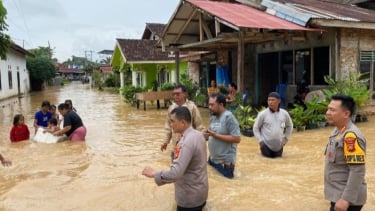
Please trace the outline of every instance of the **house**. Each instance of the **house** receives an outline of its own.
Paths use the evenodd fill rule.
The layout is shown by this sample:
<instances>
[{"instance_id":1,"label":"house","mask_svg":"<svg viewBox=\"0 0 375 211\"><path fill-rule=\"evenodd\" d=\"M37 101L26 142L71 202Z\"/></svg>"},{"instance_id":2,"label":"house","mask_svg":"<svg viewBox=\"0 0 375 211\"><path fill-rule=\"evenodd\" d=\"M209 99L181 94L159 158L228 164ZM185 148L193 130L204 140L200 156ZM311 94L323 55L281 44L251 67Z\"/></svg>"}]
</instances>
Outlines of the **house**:
<instances>
[{"instance_id":1,"label":"house","mask_svg":"<svg viewBox=\"0 0 375 211\"><path fill-rule=\"evenodd\" d=\"M127 80L131 81L131 85L135 86L139 86L152 88L156 81L158 85L160 85L168 82L172 83L177 81L175 72L181 70L183 73L187 68L187 62L181 62L177 67L175 60L177 56L169 52L163 52L155 48L161 33L164 28L165 24L147 23L141 39L116 39L116 43L111 62L111 65L114 70L118 70L120 73L121 88L125 85L125 77L132 77Z\"/></svg>"},{"instance_id":2,"label":"house","mask_svg":"<svg viewBox=\"0 0 375 211\"><path fill-rule=\"evenodd\" d=\"M61 75L64 78L72 81L73 80L83 80L81 79L85 76L85 72L82 65L64 64L58 64L54 66L57 68L57 73Z\"/></svg>"},{"instance_id":3,"label":"house","mask_svg":"<svg viewBox=\"0 0 375 211\"><path fill-rule=\"evenodd\" d=\"M253 104L265 103L269 92L274 91L277 85L282 83L287 85L285 95L287 103L293 103L297 86L302 80L306 81L311 90L320 89L326 86L324 76L329 75L337 79L343 79L348 76L350 72L368 72L370 76L369 87L374 94L375 32L375 11L358 7L350 4L342 4L320 0L278 0L248 1L242 0L235 3L231 2L192 0L182 0L178 6L167 24L158 44L164 50L178 52L210 52L213 56L205 61L210 63L216 71L212 71L212 77L220 83L222 70L228 72L228 79L237 83L240 91L247 91ZM200 77L207 75L207 67L200 65L199 69Z\"/></svg>"},{"instance_id":4,"label":"house","mask_svg":"<svg viewBox=\"0 0 375 211\"><path fill-rule=\"evenodd\" d=\"M19 46L14 43L9 49L7 53L7 60L0 60L0 100L11 97L16 96L20 96L29 92L30 90L30 81L29 72L26 67L26 55L32 55L31 53Z\"/></svg>"}]
</instances>

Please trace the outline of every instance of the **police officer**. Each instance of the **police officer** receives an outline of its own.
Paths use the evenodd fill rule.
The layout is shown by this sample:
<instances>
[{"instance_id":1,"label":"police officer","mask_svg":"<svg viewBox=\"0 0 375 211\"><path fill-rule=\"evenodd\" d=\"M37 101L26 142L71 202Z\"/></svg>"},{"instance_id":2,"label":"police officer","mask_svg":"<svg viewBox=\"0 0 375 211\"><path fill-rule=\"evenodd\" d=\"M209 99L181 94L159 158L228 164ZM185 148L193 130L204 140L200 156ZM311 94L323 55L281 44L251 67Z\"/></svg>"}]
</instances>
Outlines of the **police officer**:
<instances>
[{"instance_id":1,"label":"police officer","mask_svg":"<svg viewBox=\"0 0 375 211\"><path fill-rule=\"evenodd\" d=\"M365 138L359 129L355 126L351 120L351 117L355 109L355 103L352 97L341 95L333 95L327 109L326 115L328 123L335 126L335 127L330 136L325 152L324 188L325 198L331 202L330 211L354 211L361 210L362 206L365 204L367 196L367 186L365 180L365 164L366 142Z\"/></svg>"}]
</instances>

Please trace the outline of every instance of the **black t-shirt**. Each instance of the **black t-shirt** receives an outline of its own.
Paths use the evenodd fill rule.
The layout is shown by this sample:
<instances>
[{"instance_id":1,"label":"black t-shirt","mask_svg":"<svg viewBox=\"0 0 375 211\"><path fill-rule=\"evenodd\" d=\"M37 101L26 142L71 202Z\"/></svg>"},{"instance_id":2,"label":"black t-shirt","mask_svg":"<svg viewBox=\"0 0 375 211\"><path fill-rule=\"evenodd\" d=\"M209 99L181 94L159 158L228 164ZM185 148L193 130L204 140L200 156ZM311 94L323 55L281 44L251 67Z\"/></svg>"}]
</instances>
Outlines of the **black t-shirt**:
<instances>
[{"instance_id":1,"label":"black t-shirt","mask_svg":"<svg viewBox=\"0 0 375 211\"><path fill-rule=\"evenodd\" d=\"M71 110L69 111L68 111L64 117L64 123L63 127L70 126L71 126L71 129L67 132L66 133L67 136L69 136L78 128L82 126L83 126L82 120L81 119L77 113Z\"/></svg>"}]
</instances>

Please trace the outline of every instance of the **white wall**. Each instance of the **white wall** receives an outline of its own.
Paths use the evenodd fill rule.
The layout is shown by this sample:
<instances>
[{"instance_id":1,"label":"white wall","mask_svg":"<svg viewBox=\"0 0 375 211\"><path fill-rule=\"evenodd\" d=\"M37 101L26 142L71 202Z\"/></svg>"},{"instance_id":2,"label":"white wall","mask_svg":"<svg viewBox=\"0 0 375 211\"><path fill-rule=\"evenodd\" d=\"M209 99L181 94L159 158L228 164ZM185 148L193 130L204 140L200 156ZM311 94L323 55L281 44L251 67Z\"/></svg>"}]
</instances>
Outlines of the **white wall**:
<instances>
[{"instance_id":1,"label":"white wall","mask_svg":"<svg viewBox=\"0 0 375 211\"><path fill-rule=\"evenodd\" d=\"M0 100L13 96L17 96L19 91L22 94L28 93L30 90L30 84L29 73L26 67L26 60L25 55L18 52L10 48L7 54L7 60L0 60L1 83L0 96ZM9 83L8 70L11 70L12 74L12 83L13 85L11 89L9 87ZM20 90L18 90L17 72L19 72L20 78Z\"/></svg>"}]
</instances>

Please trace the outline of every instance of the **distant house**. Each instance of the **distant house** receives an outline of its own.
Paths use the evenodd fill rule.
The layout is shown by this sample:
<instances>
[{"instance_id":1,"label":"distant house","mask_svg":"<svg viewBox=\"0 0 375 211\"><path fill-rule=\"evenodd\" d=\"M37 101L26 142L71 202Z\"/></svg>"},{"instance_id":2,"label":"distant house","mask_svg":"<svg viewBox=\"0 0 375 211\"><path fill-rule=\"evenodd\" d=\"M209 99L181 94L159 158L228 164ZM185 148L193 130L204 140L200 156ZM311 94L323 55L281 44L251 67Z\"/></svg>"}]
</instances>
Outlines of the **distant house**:
<instances>
[{"instance_id":1,"label":"distant house","mask_svg":"<svg viewBox=\"0 0 375 211\"><path fill-rule=\"evenodd\" d=\"M32 55L31 53L19 46L14 43L9 49L7 53L7 60L0 60L0 100L10 97L17 96L28 93L30 90L30 79L29 72L26 67L26 55Z\"/></svg>"},{"instance_id":2,"label":"distant house","mask_svg":"<svg viewBox=\"0 0 375 211\"><path fill-rule=\"evenodd\" d=\"M103 65L99 67L100 72L102 73L103 77L104 80L108 78L112 73L113 75L112 68L110 65Z\"/></svg>"},{"instance_id":3,"label":"distant house","mask_svg":"<svg viewBox=\"0 0 375 211\"><path fill-rule=\"evenodd\" d=\"M85 75L85 71L83 70L83 66L79 65L57 64L59 65L55 65L57 70L57 73L61 75L64 78L70 80L81 80L84 75Z\"/></svg>"},{"instance_id":4,"label":"distant house","mask_svg":"<svg viewBox=\"0 0 375 211\"><path fill-rule=\"evenodd\" d=\"M160 37L160 33L164 30L165 24L150 23L146 23L146 27L142 36L142 39L116 39L116 43L111 63L112 69L119 69L121 80L121 87L125 85L125 73L130 71L131 79L132 86L152 87L155 82L160 85L169 82L176 82L175 71L176 71L175 56L167 52L162 52L155 48L157 41ZM187 67L187 62L181 62L178 69L182 72L186 71Z\"/></svg>"}]
</instances>

